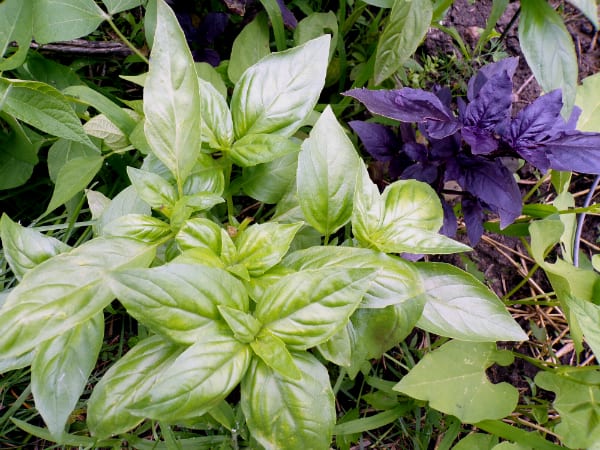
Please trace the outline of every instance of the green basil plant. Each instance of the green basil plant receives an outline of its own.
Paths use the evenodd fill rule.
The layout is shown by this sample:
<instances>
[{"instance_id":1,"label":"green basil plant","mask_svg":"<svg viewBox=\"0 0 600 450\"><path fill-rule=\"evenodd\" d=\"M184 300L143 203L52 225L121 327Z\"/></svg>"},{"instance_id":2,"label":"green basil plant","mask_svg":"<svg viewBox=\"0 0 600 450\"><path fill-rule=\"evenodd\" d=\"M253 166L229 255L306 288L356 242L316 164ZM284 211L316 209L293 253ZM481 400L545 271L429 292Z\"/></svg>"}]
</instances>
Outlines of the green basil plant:
<instances>
[{"instance_id":1,"label":"green basil plant","mask_svg":"<svg viewBox=\"0 0 600 450\"><path fill-rule=\"evenodd\" d=\"M87 422L91 445L100 446L150 420L191 427L204 416L220 417L229 402L238 400L252 441L257 448L328 449L334 432L336 412L328 367L341 366L354 378L365 364L399 343L416 327L458 340L480 342L492 354L497 340L525 340L526 336L493 293L469 274L447 264L404 260L398 254L438 254L468 251L467 247L438 233L444 217L437 194L426 184L411 180L394 182L380 192L329 106L314 111L325 82L330 43L326 34L294 48L266 56L242 72L229 101L215 85L199 76L182 32L171 9L158 0L155 36L143 97L143 126L148 152L141 167L127 169L132 185L110 200L93 191L87 191L96 236L75 248L2 216L0 230L5 256L20 283L0 296L0 371L30 366L35 404L55 442L73 442L67 424L95 366L103 339L103 310L116 299L150 332L103 375L87 402ZM251 198L274 207L267 220L237 219L241 203ZM500 418L470 414L474 421Z\"/></svg>"}]
</instances>

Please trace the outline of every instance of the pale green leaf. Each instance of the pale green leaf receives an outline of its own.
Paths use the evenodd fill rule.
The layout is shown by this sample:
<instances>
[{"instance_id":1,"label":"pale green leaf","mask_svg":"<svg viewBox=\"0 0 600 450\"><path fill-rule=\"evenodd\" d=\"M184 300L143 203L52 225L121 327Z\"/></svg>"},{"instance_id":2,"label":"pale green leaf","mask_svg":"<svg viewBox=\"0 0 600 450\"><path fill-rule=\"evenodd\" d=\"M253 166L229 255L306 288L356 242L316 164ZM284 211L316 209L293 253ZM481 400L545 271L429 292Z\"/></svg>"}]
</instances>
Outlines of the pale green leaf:
<instances>
[{"instance_id":1,"label":"pale green leaf","mask_svg":"<svg viewBox=\"0 0 600 450\"><path fill-rule=\"evenodd\" d=\"M323 449L329 448L336 417L333 392L330 385L328 372L311 353L292 353L292 358L302 375L301 379L297 380L286 378L275 371L258 358L253 359L251 366L242 382L241 397L241 405L249 429L253 437L265 448L290 450Z\"/></svg>"},{"instance_id":2,"label":"pale green leaf","mask_svg":"<svg viewBox=\"0 0 600 450\"><path fill-rule=\"evenodd\" d=\"M229 64L227 70L227 74L229 78L233 83L237 83L245 71L264 57L270 54L269 41L269 28L266 15L263 13L257 15L251 22L244 27L233 42Z\"/></svg>"},{"instance_id":3,"label":"pale green leaf","mask_svg":"<svg viewBox=\"0 0 600 450\"><path fill-rule=\"evenodd\" d=\"M316 104L325 81L330 40L329 34L310 41L301 46L267 56L246 70L236 85L232 96L231 105L235 137L240 138L249 134L276 134L290 137L303 125Z\"/></svg>"},{"instance_id":4,"label":"pale green leaf","mask_svg":"<svg viewBox=\"0 0 600 450\"><path fill-rule=\"evenodd\" d=\"M511 316L502 302L493 292L473 276L451 265L443 263L415 263L422 279L425 291L425 303L423 314L416 325L432 333L467 341L481 342L502 341L522 341L528 339L526 334Z\"/></svg>"},{"instance_id":5,"label":"pale green leaf","mask_svg":"<svg viewBox=\"0 0 600 450\"><path fill-rule=\"evenodd\" d=\"M596 0L567 0L572 4L578 8L592 23L597 31L600 27L598 16L598 6Z\"/></svg>"},{"instance_id":6,"label":"pale green leaf","mask_svg":"<svg viewBox=\"0 0 600 450\"><path fill-rule=\"evenodd\" d=\"M314 12L300 21L294 30L294 40L296 45L300 45L310 40L318 37L326 33L332 33L332 39L329 54L330 61L336 50L338 39L338 25L336 15L332 10L328 12Z\"/></svg>"},{"instance_id":7,"label":"pale green leaf","mask_svg":"<svg viewBox=\"0 0 600 450\"><path fill-rule=\"evenodd\" d=\"M217 308L218 304L247 312L249 307L247 294L242 284L225 271L198 264L177 264L172 263L149 269L135 269L113 273L111 286L115 295L132 316L154 331L179 343L190 344L200 341L225 325Z\"/></svg>"},{"instance_id":8,"label":"pale green leaf","mask_svg":"<svg viewBox=\"0 0 600 450\"><path fill-rule=\"evenodd\" d=\"M105 438L111 435L125 432L139 424L144 419L134 415L129 411L129 407L150 390L161 372L170 367L185 348L166 340L159 336L155 335L140 342L109 369L94 389L88 403L87 418L87 424L93 437Z\"/></svg>"},{"instance_id":9,"label":"pale green leaf","mask_svg":"<svg viewBox=\"0 0 600 450\"><path fill-rule=\"evenodd\" d=\"M300 149L299 144L288 138L283 136L268 134L251 134L243 137L235 142L227 154L234 163L242 167L246 167L255 166L259 164L271 162L289 154L297 154Z\"/></svg>"},{"instance_id":10,"label":"pale green leaf","mask_svg":"<svg viewBox=\"0 0 600 450\"><path fill-rule=\"evenodd\" d=\"M600 72L599 73L586 77L577 88L575 103L582 111L577 123L577 129L583 131L600 132Z\"/></svg>"},{"instance_id":11,"label":"pale green leaf","mask_svg":"<svg viewBox=\"0 0 600 450\"><path fill-rule=\"evenodd\" d=\"M211 64L204 62L196 62L195 65L196 71L199 78L205 81L210 82L217 91L225 99L227 99L228 92L227 87L221 76L217 71Z\"/></svg>"},{"instance_id":12,"label":"pale green leaf","mask_svg":"<svg viewBox=\"0 0 600 450\"><path fill-rule=\"evenodd\" d=\"M5 358L0 358L0 374L30 366L33 360L35 353L35 349L18 356Z\"/></svg>"},{"instance_id":13,"label":"pale green leaf","mask_svg":"<svg viewBox=\"0 0 600 450\"><path fill-rule=\"evenodd\" d=\"M130 408L134 414L171 423L200 416L219 404L241 381L249 366L252 354L249 346L241 343L231 336L224 334L211 333L189 347L164 370L157 378L151 389Z\"/></svg>"},{"instance_id":14,"label":"pale green leaf","mask_svg":"<svg viewBox=\"0 0 600 450\"><path fill-rule=\"evenodd\" d=\"M20 120L40 130L52 135L81 143L92 148L96 148L87 136L79 119L65 96L59 91L50 85L36 81L14 80L0 78L0 99L2 99L2 110Z\"/></svg>"},{"instance_id":15,"label":"pale green leaf","mask_svg":"<svg viewBox=\"0 0 600 450\"><path fill-rule=\"evenodd\" d=\"M102 166L104 159L101 155L97 154L92 156L78 157L67 161L59 171L57 177L54 190L48 206L44 214L48 214L60 206L66 203L78 193L84 190L94 178Z\"/></svg>"},{"instance_id":16,"label":"pale green leaf","mask_svg":"<svg viewBox=\"0 0 600 450\"><path fill-rule=\"evenodd\" d=\"M251 197L259 201L270 204L274 204L280 201L295 180L298 159L297 154L290 153L271 162L251 167L244 167L241 180L243 191Z\"/></svg>"},{"instance_id":17,"label":"pale green leaf","mask_svg":"<svg viewBox=\"0 0 600 450\"><path fill-rule=\"evenodd\" d=\"M105 14L93 0L33 0L33 32L35 40L40 44L59 41L66 41L78 38L89 34L95 30L105 19Z\"/></svg>"},{"instance_id":18,"label":"pale green leaf","mask_svg":"<svg viewBox=\"0 0 600 450\"><path fill-rule=\"evenodd\" d=\"M585 301L572 296L570 296L567 303L571 312L575 317L580 328L584 336L586 341L598 359L600 357L600 306L589 301Z\"/></svg>"},{"instance_id":19,"label":"pale green leaf","mask_svg":"<svg viewBox=\"0 0 600 450\"><path fill-rule=\"evenodd\" d=\"M465 437L460 440L457 444L452 447L452 450L490 450L495 449L498 442L498 437L489 434L481 433L472 433Z\"/></svg>"},{"instance_id":20,"label":"pale green leaf","mask_svg":"<svg viewBox=\"0 0 600 450\"><path fill-rule=\"evenodd\" d=\"M150 206L140 198L133 186L129 186L115 196L104 208L94 227L96 235L102 235L106 226L114 220L129 214L140 214L150 216L151 212Z\"/></svg>"},{"instance_id":21,"label":"pale green leaf","mask_svg":"<svg viewBox=\"0 0 600 450\"><path fill-rule=\"evenodd\" d=\"M308 139L303 142L301 151L298 158L297 181L298 198L301 209L308 223L324 235L330 236L349 221L352 214L353 198L355 190L356 176L362 164L350 140L343 129L337 121L330 107L328 105L311 131Z\"/></svg>"},{"instance_id":22,"label":"pale green leaf","mask_svg":"<svg viewBox=\"0 0 600 450\"><path fill-rule=\"evenodd\" d=\"M576 93L578 66L574 45L571 37L561 17L545 0L522 0L518 31L521 49L530 68L544 91L548 92L558 88L562 89L563 106L563 115L568 118L573 107Z\"/></svg>"},{"instance_id":23,"label":"pale green leaf","mask_svg":"<svg viewBox=\"0 0 600 450\"><path fill-rule=\"evenodd\" d=\"M127 136L112 122L103 114L99 114L84 124L84 129L87 134L102 140L104 147L115 152L122 152L133 148ZM124 110L128 112L132 110Z\"/></svg>"},{"instance_id":24,"label":"pale green leaf","mask_svg":"<svg viewBox=\"0 0 600 450\"><path fill-rule=\"evenodd\" d=\"M562 444L571 448L589 448L600 445L600 388L600 372L592 371L566 373L562 376L548 371L541 371L536 376L534 381L540 388L554 392L556 396L553 405L560 416L560 422L553 430L560 436Z\"/></svg>"},{"instance_id":25,"label":"pale green leaf","mask_svg":"<svg viewBox=\"0 0 600 450\"><path fill-rule=\"evenodd\" d=\"M66 332L41 344L37 349L31 368L31 375L32 391L36 407L49 430L55 438L59 442L72 412L76 405L88 382L88 378L95 366L102 343L104 331L104 314L100 312Z\"/></svg>"},{"instance_id":26,"label":"pale green leaf","mask_svg":"<svg viewBox=\"0 0 600 450\"><path fill-rule=\"evenodd\" d=\"M375 77L375 83L379 84L394 74L415 51L420 44L430 26L433 13L433 8L431 0L414 1L410 0L394 0L387 22L379 38L377 46L374 69Z\"/></svg>"},{"instance_id":27,"label":"pale green leaf","mask_svg":"<svg viewBox=\"0 0 600 450\"><path fill-rule=\"evenodd\" d=\"M56 184L60 172L67 162L74 159L84 157L96 157L100 154L97 149L93 149L81 143L60 138L54 142L48 151L47 158L48 171L51 180Z\"/></svg>"},{"instance_id":28,"label":"pale green leaf","mask_svg":"<svg viewBox=\"0 0 600 450\"><path fill-rule=\"evenodd\" d=\"M108 11L111 15L130 9L140 6L143 2L143 0L102 0L106 7Z\"/></svg>"},{"instance_id":29,"label":"pale green leaf","mask_svg":"<svg viewBox=\"0 0 600 450\"><path fill-rule=\"evenodd\" d=\"M106 224L103 230L105 236L129 238L152 245L159 245L166 242L174 234L169 224L157 218L144 214L127 214L118 217Z\"/></svg>"},{"instance_id":30,"label":"pale green leaf","mask_svg":"<svg viewBox=\"0 0 600 450\"><path fill-rule=\"evenodd\" d=\"M223 305L217 305L217 308L221 316L228 326L237 340L243 343L251 343L255 340L256 336L261 329L262 324L249 313Z\"/></svg>"},{"instance_id":31,"label":"pale green leaf","mask_svg":"<svg viewBox=\"0 0 600 450\"><path fill-rule=\"evenodd\" d=\"M131 167L127 167L127 173L139 197L147 203L153 208L162 211L167 211L167 217L169 211L173 208L178 198L177 189L161 176L151 172Z\"/></svg>"},{"instance_id":32,"label":"pale green leaf","mask_svg":"<svg viewBox=\"0 0 600 450\"><path fill-rule=\"evenodd\" d=\"M0 344L0 357L4 358L21 355L36 347L41 343L63 333L94 316L114 299L106 281L111 270L116 270L122 267L137 267L149 265L155 256L155 247L125 238L98 238L87 242L67 253L60 254L43 262L27 272L19 285L11 291L0 311L0 335L4 336Z\"/></svg>"},{"instance_id":33,"label":"pale green leaf","mask_svg":"<svg viewBox=\"0 0 600 450\"><path fill-rule=\"evenodd\" d=\"M255 354L268 366L279 374L289 379L300 380L303 376L295 364L292 356L286 347L284 342L266 330L263 330L250 345Z\"/></svg>"},{"instance_id":34,"label":"pale green leaf","mask_svg":"<svg viewBox=\"0 0 600 450\"><path fill-rule=\"evenodd\" d=\"M500 419L510 414L517 405L519 395L518 390L507 383L491 384L484 371L495 362L505 366L512 362L512 353L497 349L494 343L481 343L450 341L427 355L393 388L395 390L417 399L429 401L430 406L444 413L454 415L465 423L475 423L483 420Z\"/></svg>"},{"instance_id":35,"label":"pale green leaf","mask_svg":"<svg viewBox=\"0 0 600 450\"><path fill-rule=\"evenodd\" d=\"M20 0L6 0L0 4L0 71L15 69L20 66L24 62L27 55L32 37L32 2ZM17 50L8 57L4 58L8 49L14 41L18 45Z\"/></svg>"},{"instance_id":36,"label":"pale green leaf","mask_svg":"<svg viewBox=\"0 0 600 450\"><path fill-rule=\"evenodd\" d=\"M201 148L201 130L200 97L197 77L192 56L183 33L172 10L165 4L164 0L158 0L156 33L151 54L148 76L146 80L144 94L145 134L152 151L173 174L178 186L182 186L188 176L192 171Z\"/></svg>"},{"instance_id":37,"label":"pale green leaf","mask_svg":"<svg viewBox=\"0 0 600 450\"><path fill-rule=\"evenodd\" d=\"M200 78L198 80L200 92L200 108L202 119L202 140L208 143L209 147L215 150L228 150L234 140L233 131L233 124L230 110L225 99L210 82L204 80Z\"/></svg>"},{"instance_id":38,"label":"pale green leaf","mask_svg":"<svg viewBox=\"0 0 600 450\"><path fill-rule=\"evenodd\" d=\"M292 349L308 349L324 342L345 326L351 315L356 309L375 275L374 270L369 269L325 268L316 270L308 270L288 275L282 278L275 284L267 288L263 297L258 302L255 313L256 318L263 323L265 328L284 341Z\"/></svg>"},{"instance_id":39,"label":"pale green leaf","mask_svg":"<svg viewBox=\"0 0 600 450\"><path fill-rule=\"evenodd\" d=\"M71 248L57 239L43 234L31 228L22 226L14 222L4 213L0 220L0 237L2 241L3 255L10 266L17 279L21 280L25 273L54 256L67 251Z\"/></svg>"},{"instance_id":40,"label":"pale green leaf","mask_svg":"<svg viewBox=\"0 0 600 450\"><path fill-rule=\"evenodd\" d=\"M221 255L221 238L230 239L228 235L223 235L221 227L211 220L203 218L194 218L187 220L178 233L176 239L179 246L183 251L196 248L204 248L209 249L217 255Z\"/></svg>"}]
</instances>

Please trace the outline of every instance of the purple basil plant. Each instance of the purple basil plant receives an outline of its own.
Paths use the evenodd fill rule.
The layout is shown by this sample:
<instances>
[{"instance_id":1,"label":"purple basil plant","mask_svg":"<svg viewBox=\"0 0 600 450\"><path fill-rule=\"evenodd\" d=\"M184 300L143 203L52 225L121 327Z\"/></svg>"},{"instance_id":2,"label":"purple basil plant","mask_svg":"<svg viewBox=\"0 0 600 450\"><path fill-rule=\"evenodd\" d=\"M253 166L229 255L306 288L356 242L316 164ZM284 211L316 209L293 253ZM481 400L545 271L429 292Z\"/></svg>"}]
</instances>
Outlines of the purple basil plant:
<instances>
[{"instance_id":1,"label":"purple basil plant","mask_svg":"<svg viewBox=\"0 0 600 450\"><path fill-rule=\"evenodd\" d=\"M483 67L468 83L467 102L461 98L456 98L457 114L452 111L452 98L449 89L437 88L432 92L408 88L389 90L352 89L342 94L359 100L371 113L400 121L398 131L376 123L353 121L349 123L371 156L376 160L389 163L389 175L395 179L416 179L430 184L442 195L448 182L456 182L460 187L461 206L470 242L475 246L483 233L484 210L491 211L499 216L501 229L507 227L521 214L522 206L521 194L508 162L517 158L522 158L543 172L551 169L600 175L600 133L577 131L575 127L580 111L576 108L567 122L561 117L562 99L560 90L556 90L540 97L512 117L512 79L518 63L518 58L508 58ZM456 233L456 219L452 207L441 197L445 217L443 233L452 236Z\"/></svg>"}]
</instances>

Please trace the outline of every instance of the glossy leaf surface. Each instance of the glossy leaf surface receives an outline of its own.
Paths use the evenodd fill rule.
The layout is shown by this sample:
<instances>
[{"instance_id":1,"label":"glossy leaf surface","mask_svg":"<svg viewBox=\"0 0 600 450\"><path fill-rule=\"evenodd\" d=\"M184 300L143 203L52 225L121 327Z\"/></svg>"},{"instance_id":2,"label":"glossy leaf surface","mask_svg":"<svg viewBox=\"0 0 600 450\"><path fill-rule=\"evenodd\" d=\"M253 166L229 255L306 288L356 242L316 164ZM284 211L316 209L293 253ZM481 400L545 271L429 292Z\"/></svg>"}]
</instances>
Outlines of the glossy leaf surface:
<instances>
[{"instance_id":1,"label":"glossy leaf surface","mask_svg":"<svg viewBox=\"0 0 600 450\"><path fill-rule=\"evenodd\" d=\"M198 80L200 92L200 110L202 117L202 139L206 141L210 147L216 150L227 150L233 142L233 124L231 114L225 98L211 83L200 78Z\"/></svg>"}]
</instances>

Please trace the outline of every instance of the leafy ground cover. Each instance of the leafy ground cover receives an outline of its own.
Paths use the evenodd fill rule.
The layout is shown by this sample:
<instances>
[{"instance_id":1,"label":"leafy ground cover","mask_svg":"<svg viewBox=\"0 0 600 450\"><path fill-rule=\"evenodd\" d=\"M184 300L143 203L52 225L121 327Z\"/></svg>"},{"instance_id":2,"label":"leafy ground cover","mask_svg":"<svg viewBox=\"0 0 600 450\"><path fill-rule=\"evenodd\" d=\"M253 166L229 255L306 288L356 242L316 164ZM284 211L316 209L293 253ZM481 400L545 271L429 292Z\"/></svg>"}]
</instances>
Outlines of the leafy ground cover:
<instances>
[{"instance_id":1,"label":"leafy ground cover","mask_svg":"<svg viewBox=\"0 0 600 450\"><path fill-rule=\"evenodd\" d=\"M29 3L7 0L0 3L4 57L0 62L2 291L0 300L0 441L5 448L367 448L506 449L599 448L598 410L598 256L595 193L600 147L598 60L596 4L590 3L423 1L320 2L316 1L204 2L118 0ZM503 186L489 191L487 180Z\"/></svg>"}]
</instances>

